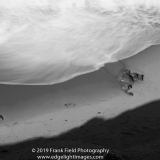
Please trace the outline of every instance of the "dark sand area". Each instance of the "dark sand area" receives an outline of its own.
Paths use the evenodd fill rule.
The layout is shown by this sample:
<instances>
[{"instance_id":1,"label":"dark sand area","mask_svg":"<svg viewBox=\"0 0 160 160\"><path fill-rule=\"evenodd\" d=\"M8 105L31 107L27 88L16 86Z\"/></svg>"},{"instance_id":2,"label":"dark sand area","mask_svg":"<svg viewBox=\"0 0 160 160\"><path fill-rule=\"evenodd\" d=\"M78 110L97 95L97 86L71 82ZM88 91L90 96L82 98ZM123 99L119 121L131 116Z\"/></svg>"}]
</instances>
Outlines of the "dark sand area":
<instances>
[{"instance_id":1,"label":"dark sand area","mask_svg":"<svg viewBox=\"0 0 160 160\"><path fill-rule=\"evenodd\" d=\"M0 160L17 160L15 159L24 160L36 160L38 155L53 155L58 153L32 153L32 148L79 148L91 148L104 148L109 149L109 153L114 152L114 153L122 156L126 160L160 160L160 101L155 101L150 103L149 103L132 110L127 111L116 117L112 119L108 120L104 120L100 118L93 118L83 125L79 127L73 129L67 132L55 137L49 138L42 138L40 137L36 139L30 140L13 145L0 146ZM85 155L87 154L81 153L77 153L77 155ZM112 157L113 158L105 158L108 159L117 159Z\"/></svg>"}]
</instances>

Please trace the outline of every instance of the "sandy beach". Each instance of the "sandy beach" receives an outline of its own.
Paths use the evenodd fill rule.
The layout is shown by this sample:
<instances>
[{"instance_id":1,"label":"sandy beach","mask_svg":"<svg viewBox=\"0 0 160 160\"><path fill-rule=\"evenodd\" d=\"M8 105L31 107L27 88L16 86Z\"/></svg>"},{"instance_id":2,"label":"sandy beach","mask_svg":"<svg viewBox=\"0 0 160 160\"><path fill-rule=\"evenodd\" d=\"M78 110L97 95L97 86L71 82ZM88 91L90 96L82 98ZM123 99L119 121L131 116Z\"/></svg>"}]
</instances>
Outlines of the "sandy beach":
<instances>
[{"instance_id":1,"label":"sandy beach","mask_svg":"<svg viewBox=\"0 0 160 160\"><path fill-rule=\"evenodd\" d=\"M66 82L49 86L17 86L1 85L0 108L0 112L4 119L0 122L0 160L21 159L36 159L36 155L41 155L40 153L33 153L31 148L80 148L107 148L117 154L120 154L126 160L145 160L158 160L160 157L160 137L159 139L160 131L160 119L159 115L160 111L159 104L160 106L160 76L159 65L160 53L159 55L160 46L153 46L134 56L122 61L126 68L138 73L145 74L144 82L138 82L133 85L133 89L131 90L134 94L134 96L130 96L121 91L121 87L115 77L101 71L101 70L91 73L79 76ZM43 155L53 155L53 153L44 153ZM112 66L118 66L115 62ZM113 68L108 66L107 63L106 68Z\"/></svg>"}]
</instances>

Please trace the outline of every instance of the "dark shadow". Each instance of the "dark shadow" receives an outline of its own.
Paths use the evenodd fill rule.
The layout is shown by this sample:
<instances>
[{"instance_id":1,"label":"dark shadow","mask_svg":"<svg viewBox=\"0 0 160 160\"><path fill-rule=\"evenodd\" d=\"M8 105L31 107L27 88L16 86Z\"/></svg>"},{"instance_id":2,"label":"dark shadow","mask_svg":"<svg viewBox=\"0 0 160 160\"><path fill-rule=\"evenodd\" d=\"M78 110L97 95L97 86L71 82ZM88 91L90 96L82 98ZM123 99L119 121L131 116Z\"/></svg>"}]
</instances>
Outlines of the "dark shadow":
<instances>
[{"instance_id":1,"label":"dark shadow","mask_svg":"<svg viewBox=\"0 0 160 160\"><path fill-rule=\"evenodd\" d=\"M126 160L160 160L160 101L155 101L144 105L133 110L127 111L119 116L112 119L108 120L97 118L92 119L83 125L60 135L56 137L48 138L39 138L23 142L13 145L0 146L0 160L14 160L18 159L23 160L37 160L36 155L59 155L70 154L85 155L90 153L59 153L46 153L43 149L43 153L33 153L32 149L42 148L44 149L48 148L57 149L71 148L72 149L76 148L90 149L95 148L104 149L109 149L109 153L112 152L120 155ZM105 158L108 159L117 160L118 158L113 157L111 158Z\"/></svg>"}]
</instances>

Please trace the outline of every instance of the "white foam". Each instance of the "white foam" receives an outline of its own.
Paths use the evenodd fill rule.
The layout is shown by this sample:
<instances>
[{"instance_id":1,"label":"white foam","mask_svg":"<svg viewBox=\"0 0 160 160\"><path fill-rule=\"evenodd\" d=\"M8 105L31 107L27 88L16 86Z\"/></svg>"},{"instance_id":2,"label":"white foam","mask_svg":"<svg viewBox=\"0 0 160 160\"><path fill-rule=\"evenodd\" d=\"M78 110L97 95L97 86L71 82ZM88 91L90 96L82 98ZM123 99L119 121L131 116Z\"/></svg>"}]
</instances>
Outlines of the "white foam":
<instances>
[{"instance_id":1,"label":"white foam","mask_svg":"<svg viewBox=\"0 0 160 160\"><path fill-rule=\"evenodd\" d=\"M2 37L6 40L0 46L0 82L4 84L44 85L59 83L73 78L79 75L95 71L107 63L114 62L134 55L153 44L157 44L159 41L159 29L153 25L160 22L155 15L150 14L150 18L140 12L143 16L139 18L133 14L137 11L130 10L130 6L124 3L123 10L120 9L121 2L116 5L110 1L94 0L96 1L84 1L80 3L74 0L62 1L52 3L53 8L48 5L49 1L42 0L40 4L35 1L34 7L29 5L33 1L28 1L26 6L25 1L15 1L14 8L9 0L7 4L12 5L6 11L8 15L3 17L2 23L7 23L7 28L4 28L3 33L6 33L6 37ZM99 2L98 10L93 4ZM109 3L109 7L103 6L103 4ZM20 10L19 3L24 4ZM3 10L5 16L5 10ZM54 3L56 7L55 10Z\"/></svg>"}]
</instances>

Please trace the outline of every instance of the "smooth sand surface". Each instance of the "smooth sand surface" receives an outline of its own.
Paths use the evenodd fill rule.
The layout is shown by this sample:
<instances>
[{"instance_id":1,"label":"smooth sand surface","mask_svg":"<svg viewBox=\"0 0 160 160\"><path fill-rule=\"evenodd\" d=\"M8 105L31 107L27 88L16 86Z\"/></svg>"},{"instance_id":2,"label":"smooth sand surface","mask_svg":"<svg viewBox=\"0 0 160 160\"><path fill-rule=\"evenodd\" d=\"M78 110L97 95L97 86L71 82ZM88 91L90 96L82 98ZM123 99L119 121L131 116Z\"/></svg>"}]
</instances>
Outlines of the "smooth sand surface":
<instances>
[{"instance_id":1,"label":"smooth sand surface","mask_svg":"<svg viewBox=\"0 0 160 160\"><path fill-rule=\"evenodd\" d=\"M24 141L25 149L21 146L17 146L16 150L20 150L14 156L21 157L24 149L28 157L32 155L31 151L27 151L26 147L28 146L28 150L31 146L37 147L35 144L42 141L34 141L34 138L39 137L51 137L53 138L59 136L63 133L64 137L57 142L53 143L54 147L64 146L68 144L70 146L82 145L88 147L93 147L101 146L107 148L107 143L110 148L121 150L126 149L127 145L130 147L126 154L131 153L130 159L134 159L134 152L139 156L143 154L146 160L147 158L147 152L155 154L154 149L156 150L150 140L154 138L159 129L159 121L151 121L155 118L154 114L160 114L156 104L153 108L149 107L146 109L147 115L144 107L139 113L138 110L141 106L156 100L160 100L160 46L153 46L135 56L129 58L122 61L126 68L138 73L144 74L144 82L138 82L133 85L133 89L131 91L134 93L134 97L128 95L121 91L121 88L115 77L117 71L121 68L117 67L119 62L114 64L108 64L105 66L111 74L102 72L101 70L77 77L64 83L48 86L20 86L0 85L1 90L0 99L0 114L5 119L0 121L0 143L2 146L0 155L6 159L13 155L11 150L16 149L12 147L10 151L7 151L3 153L4 145L9 144L15 144ZM143 143L142 140L142 135L145 130L141 133L137 135L132 153L132 138L134 139L134 131L128 129L133 125L138 129L139 124L154 128L154 132L148 132L148 141ZM108 123L112 120L117 122L113 123L109 133L106 129L99 126L99 125ZM124 120L124 123L120 123L121 119L125 113L129 113L132 120L127 125L127 119ZM72 129L83 126L89 131L81 133L82 130L69 133ZM51 144L47 140L41 143L44 144L51 146ZM130 135L118 133L120 132L128 132ZM144 149L141 153L140 149L143 145ZM144 113L145 117L144 123L142 120ZM85 135L91 138L84 139ZM94 139L94 143L88 139ZM30 140L30 145L26 142ZM111 137L110 141L107 137ZM28 159L24 155L24 159ZM160 145L157 141L157 146ZM116 120L118 117L118 123ZM113 136L115 136L115 142ZM160 140L156 138L158 142ZM114 76L110 75L113 73ZM132 115L133 111L134 118ZM103 133L101 134L101 129ZM146 144L148 142L148 147ZM125 147L123 144L124 141Z\"/></svg>"}]
</instances>

